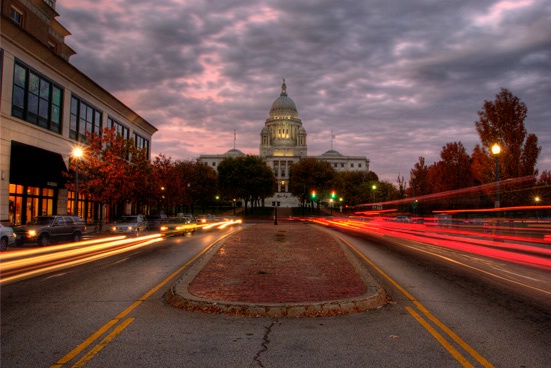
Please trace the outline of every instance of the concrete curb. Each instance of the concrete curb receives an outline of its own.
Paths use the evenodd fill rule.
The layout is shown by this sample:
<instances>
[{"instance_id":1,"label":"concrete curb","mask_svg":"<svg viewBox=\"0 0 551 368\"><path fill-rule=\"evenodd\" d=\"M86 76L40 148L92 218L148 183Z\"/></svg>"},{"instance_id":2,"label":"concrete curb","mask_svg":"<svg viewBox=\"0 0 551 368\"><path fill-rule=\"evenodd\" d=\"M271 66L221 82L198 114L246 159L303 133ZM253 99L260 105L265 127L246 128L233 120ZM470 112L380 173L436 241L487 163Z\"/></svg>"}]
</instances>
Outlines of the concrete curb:
<instances>
[{"instance_id":1,"label":"concrete curb","mask_svg":"<svg viewBox=\"0 0 551 368\"><path fill-rule=\"evenodd\" d=\"M386 292L368 271L366 264L338 239L337 240L346 255L356 269L367 287L367 292L360 296L338 300L331 300L315 302L293 303L267 303L263 304L239 302L231 302L197 297L188 291L188 287L195 278L199 272L218 251L225 241L220 242L189 268L186 274L179 280L177 284L165 293L164 298L167 304L180 309L191 311L199 311L207 313L217 313L235 316L248 317L270 317L274 318L287 317L291 318L304 317L319 317L351 314L379 308L388 303L388 297Z\"/></svg>"}]
</instances>

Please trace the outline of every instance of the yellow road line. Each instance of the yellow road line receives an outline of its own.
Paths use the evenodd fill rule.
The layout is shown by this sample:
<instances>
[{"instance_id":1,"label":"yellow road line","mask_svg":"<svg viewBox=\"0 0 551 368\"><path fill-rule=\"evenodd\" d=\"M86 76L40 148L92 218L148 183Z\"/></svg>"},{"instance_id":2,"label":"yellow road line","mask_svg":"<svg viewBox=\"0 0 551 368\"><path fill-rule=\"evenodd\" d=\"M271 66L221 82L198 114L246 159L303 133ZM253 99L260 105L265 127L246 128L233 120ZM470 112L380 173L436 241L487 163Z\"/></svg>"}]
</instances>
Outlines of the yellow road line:
<instances>
[{"instance_id":1,"label":"yellow road line","mask_svg":"<svg viewBox=\"0 0 551 368\"><path fill-rule=\"evenodd\" d=\"M457 361L461 363L463 367L474 367L465 357L447 341L446 341L444 337L440 334L427 322L416 312L410 307L405 307L406 310L435 338Z\"/></svg>"},{"instance_id":2,"label":"yellow road line","mask_svg":"<svg viewBox=\"0 0 551 368\"><path fill-rule=\"evenodd\" d=\"M421 312L441 329L484 367L487 368L495 367L483 357L474 349L450 329L441 322L424 307L417 299L395 281L387 274L370 260L351 244L345 240L337 236L337 237L353 250L366 262L378 272L409 299Z\"/></svg>"},{"instance_id":3,"label":"yellow road line","mask_svg":"<svg viewBox=\"0 0 551 368\"><path fill-rule=\"evenodd\" d=\"M80 344L74 349L69 353L55 363L51 368L55 368L62 367L62 365L67 363L70 361L93 342L97 339L119 321L119 319L113 319L107 323L95 332L87 339L82 343Z\"/></svg>"},{"instance_id":4,"label":"yellow road line","mask_svg":"<svg viewBox=\"0 0 551 368\"><path fill-rule=\"evenodd\" d=\"M136 319L134 318L128 318L123 322L119 325L108 335L97 345L89 352L80 359L76 364L71 367L73 368L81 368L90 360L109 343L120 333L132 322Z\"/></svg>"},{"instance_id":5,"label":"yellow road line","mask_svg":"<svg viewBox=\"0 0 551 368\"><path fill-rule=\"evenodd\" d=\"M73 359L111 328L148 298L171 280L208 251L219 242L235 232L231 232L221 237L209 245L203 250L189 261L166 278L160 283L134 302L112 320L108 322L103 326L91 335L86 340L51 366L51 368L59 368Z\"/></svg>"}]
</instances>

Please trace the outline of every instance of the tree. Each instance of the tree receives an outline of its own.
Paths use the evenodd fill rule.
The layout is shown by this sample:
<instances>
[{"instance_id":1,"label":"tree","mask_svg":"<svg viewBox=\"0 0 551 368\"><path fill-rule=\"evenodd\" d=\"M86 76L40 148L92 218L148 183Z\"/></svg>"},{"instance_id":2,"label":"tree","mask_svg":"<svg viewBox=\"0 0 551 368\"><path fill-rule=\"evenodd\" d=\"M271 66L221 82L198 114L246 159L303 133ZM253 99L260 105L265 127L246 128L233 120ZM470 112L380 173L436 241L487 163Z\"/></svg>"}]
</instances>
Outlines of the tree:
<instances>
[{"instance_id":1,"label":"tree","mask_svg":"<svg viewBox=\"0 0 551 368\"><path fill-rule=\"evenodd\" d=\"M245 202L245 212L247 212L248 202L254 203L261 201L274 194L276 181L273 171L270 168L260 157L248 155L247 156L235 158L229 157L221 161L218 167L218 182L220 191L225 198L233 199L242 198Z\"/></svg>"},{"instance_id":2,"label":"tree","mask_svg":"<svg viewBox=\"0 0 551 368\"><path fill-rule=\"evenodd\" d=\"M414 167L410 172L410 176L409 187L411 189L407 192L408 197L412 197L424 195L432 193L432 186L428 174L428 168L425 162L425 157L419 157L419 161L415 163Z\"/></svg>"},{"instance_id":3,"label":"tree","mask_svg":"<svg viewBox=\"0 0 551 368\"><path fill-rule=\"evenodd\" d=\"M159 154L151 164L152 169L150 179L150 204L157 207L157 212L169 215L174 215L175 209L179 204L181 204L186 193L186 187L183 183L184 179L178 169L176 162L163 154Z\"/></svg>"},{"instance_id":4,"label":"tree","mask_svg":"<svg viewBox=\"0 0 551 368\"><path fill-rule=\"evenodd\" d=\"M486 180L491 177L494 169L490 163L495 160L490 151L490 147L496 143L500 145L502 151L498 156L498 163L500 179L505 180L512 178L518 178L526 176L536 176L538 172L536 165L541 149L538 145L538 138L533 134L528 134L524 125L524 121L527 115L527 107L520 99L507 90L502 88L493 101L484 101L483 110L478 112L479 118L475 125L481 141L481 146L474 147L477 151L475 159L479 161L472 167L480 171L472 174L478 179ZM517 195L503 193L503 196L510 206L517 203L522 199ZM481 154L487 156L489 160L482 159Z\"/></svg>"},{"instance_id":5,"label":"tree","mask_svg":"<svg viewBox=\"0 0 551 368\"><path fill-rule=\"evenodd\" d=\"M194 162L189 163L189 176L182 176L184 188L188 191L192 201L192 204L197 204L201 206L203 213L206 212L206 206L214 204L217 191L218 181L218 176L216 172L213 168L202 162L198 160Z\"/></svg>"},{"instance_id":6,"label":"tree","mask_svg":"<svg viewBox=\"0 0 551 368\"><path fill-rule=\"evenodd\" d=\"M289 190L294 196L299 197L304 207L306 201L310 199L318 205L318 209L321 200L329 197L329 193L333 190L336 183L336 172L330 163L313 158L303 158L298 162L291 165L289 176ZM312 200L311 196L312 191L316 193L316 197Z\"/></svg>"},{"instance_id":7,"label":"tree","mask_svg":"<svg viewBox=\"0 0 551 368\"><path fill-rule=\"evenodd\" d=\"M432 184L432 189L433 193L443 192L467 188L473 186L474 180L471 169L471 158L461 142L448 143L443 147L440 154L441 160L430 166L428 172L428 176L429 180ZM439 208L448 208L466 206L465 198L453 197L455 198L442 198L439 204Z\"/></svg>"},{"instance_id":8,"label":"tree","mask_svg":"<svg viewBox=\"0 0 551 368\"><path fill-rule=\"evenodd\" d=\"M339 196L343 198L346 205L356 205L372 201L370 195L365 196L365 191L361 187L367 185L371 188L370 182L378 182L378 177L374 172L352 171L336 172L336 184L334 189L336 190Z\"/></svg>"},{"instance_id":9,"label":"tree","mask_svg":"<svg viewBox=\"0 0 551 368\"><path fill-rule=\"evenodd\" d=\"M89 145L85 147L83 157L79 161L79 192L86 195L92 200L100 203L102 208L104 204L111 205L135 201L140 193L140 181L143 180L142 174L147 171L147 160L144 161L145 154L136 148L132 140L128 140L116 134L115 130L105 128L101 135L96 133L88 134L87 138ZM67 184L68 189L74 189L74 177ZM73 159L70 165L73 172L75 163ZM100 225L102 221L103 212L100 208Z\"/></svg>"}]
</instances>

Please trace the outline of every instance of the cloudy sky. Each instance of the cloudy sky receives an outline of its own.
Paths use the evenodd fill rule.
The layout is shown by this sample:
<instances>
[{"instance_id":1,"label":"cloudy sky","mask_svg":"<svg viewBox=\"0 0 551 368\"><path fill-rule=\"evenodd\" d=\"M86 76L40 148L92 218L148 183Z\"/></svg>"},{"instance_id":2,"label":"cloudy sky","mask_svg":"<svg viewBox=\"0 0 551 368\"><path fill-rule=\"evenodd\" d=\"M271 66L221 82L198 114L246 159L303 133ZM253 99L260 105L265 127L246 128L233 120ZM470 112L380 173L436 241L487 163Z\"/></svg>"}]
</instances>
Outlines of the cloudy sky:
<instances>
[{"instance_id":1,"label":"cloudy sky","mask_svg":"<svg viewBox=\"0 0 551 368\"><path fill-rule=\"evenodd\" d=\"M537 135L542 151L538 164L539 170L551 170L551 3L547 0L407 0L262 0L57 0L56 9L60 15L58 19L72 34L65 41L78 53L70 59L73 64L159 129L153 138L152 154L162 153L176 159L194 159L201 154L223 153L232 148L236 129L236 147L247 154L258 154L261 131L272 103L280 95L282 78L286 79L288 95L294 100L308 137L308 155L320 155L331 148L331 131L336 135L332 147L345 155L368 156L371 170L394 184L399 174L409 179L409 171L422 155L429 165L438 160L441 149L447 143L461 141L469 153L479 141L474 125L485 100L492 100L505 87L528 106L527 131Z\"/></svg>"}]
</instances>

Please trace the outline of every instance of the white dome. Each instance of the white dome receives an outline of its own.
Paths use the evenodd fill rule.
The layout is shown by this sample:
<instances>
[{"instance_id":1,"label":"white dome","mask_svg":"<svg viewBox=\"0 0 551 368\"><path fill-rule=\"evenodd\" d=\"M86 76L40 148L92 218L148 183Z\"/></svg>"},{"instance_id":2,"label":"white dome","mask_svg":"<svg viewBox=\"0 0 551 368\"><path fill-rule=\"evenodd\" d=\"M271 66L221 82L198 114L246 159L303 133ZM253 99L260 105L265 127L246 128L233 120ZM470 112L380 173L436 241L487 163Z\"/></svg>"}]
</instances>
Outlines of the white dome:
<instances>
[{"instance_id":1,"label":"white dome","mask_svg":"<svg viewBox=\"0 0 551 368\"><path fill-rule=\"evenodd\" d=\"M276 117L287 118L291 117L294 118L298 118L298 112L295 104L293 100L287 96L285 80L282 85L282 91L280 95L272 104L271 109L269 115L272 118L278 118Z\"/></svg>"},{"instance_id":2,"label":"white dome","mask_svg":"<svg viewBox=\"0 0 551 368\"><path fill-rule=\"evenodd\" d=\"M326 157L331 156L335 157L339 157L343 156L342 154L335 150L328 150L328 151L322 154L321 156Z\"/></svg>"},{"instance_id":3,"label":"white dome","mask_svg":"<svg viewBox=\"0 0 551 368\"><path fill-rule=\"evenodd\" d=\"M236 149L235 149L231 149L225 153L225 156L228 157L241 157L246 155L241 151Z\"/></svg>"}]
</instances>

